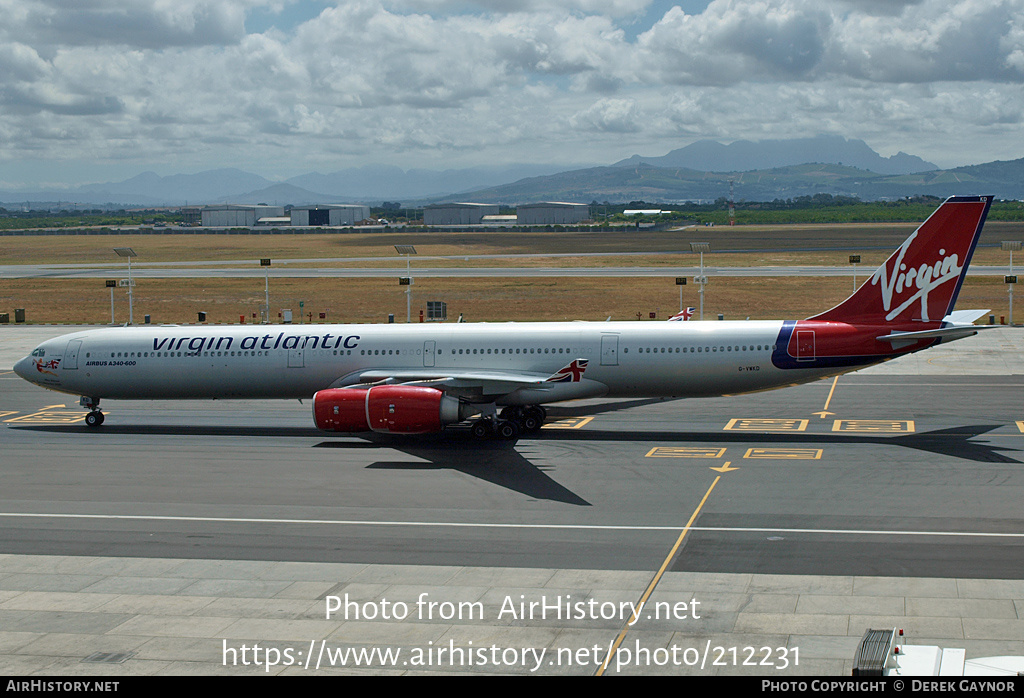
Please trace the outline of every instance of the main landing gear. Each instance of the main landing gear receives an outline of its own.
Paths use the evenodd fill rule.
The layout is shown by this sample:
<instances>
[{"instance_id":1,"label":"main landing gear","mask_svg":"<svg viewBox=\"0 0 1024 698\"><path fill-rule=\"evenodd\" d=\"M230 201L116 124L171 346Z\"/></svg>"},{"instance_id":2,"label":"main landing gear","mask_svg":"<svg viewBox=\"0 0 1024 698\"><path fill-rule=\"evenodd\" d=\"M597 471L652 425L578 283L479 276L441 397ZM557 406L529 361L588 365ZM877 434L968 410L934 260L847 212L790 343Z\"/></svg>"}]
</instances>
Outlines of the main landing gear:
<instances>
[{"instance_id":1,"label":"main landing gear","mask_svg":"<svg viewBox=\"0 0 1024 698\"><path fill-rule=\"evenodd\" d=\"M90 410L85 419L85 424L92 429L100 426L104 423L104 415L99 408L100 398L93 398L84 396L80 398L80 406Z\"/></svg>"},{"instance_id":2,"label":"main landing gear","mask_svg":"<svg viewBox=\"0 0 1024 698\"><path fill-rule=\"evenodd\" d=\"M497 416L492 409L490 414L485 414L472 423L471 428L473 435L479 439L497 438L503 440L511 440L516 438L521 434L534 433L540 429L546 417L546 410L538 405L524 407L518 406L503 408Z\"/></svg>"}]
</instances>

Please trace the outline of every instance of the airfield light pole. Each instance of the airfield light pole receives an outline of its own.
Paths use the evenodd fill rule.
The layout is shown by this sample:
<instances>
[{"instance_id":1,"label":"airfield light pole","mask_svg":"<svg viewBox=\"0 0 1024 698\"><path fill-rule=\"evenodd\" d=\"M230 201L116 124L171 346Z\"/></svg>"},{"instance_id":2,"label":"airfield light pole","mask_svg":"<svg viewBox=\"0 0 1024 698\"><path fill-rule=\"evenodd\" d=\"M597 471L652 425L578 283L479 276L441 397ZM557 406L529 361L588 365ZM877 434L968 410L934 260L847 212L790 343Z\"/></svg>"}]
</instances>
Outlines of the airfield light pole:
<instances>
[{"instance_id":1,"label":"airfield light pole","mask_svg":"<svg viewBox=\"0 0 1024 698\"><path fill-rule=\"evenodd\" d=\"M262 313L261 324L269 324L270 319L269 298L269 268L271 265L271 258L261 258L260 263L265 270L265 311Z\"/></svg>"},{"instance_id":2,"label":"airfield light pole","mask_svg":"<svg viewBox=\"0 0 1024 698\"><path fill-rule=\"evenodd\" d=\"M1001 244L1002 250L1010 252L1010 259L1009 274L1005 279L1008 287L1009 305L1009 324L1013 326L1013 288L1016 282L1016 278L1013 274L1013 252L1022 250L1022 241L1003 241Z\"/></svg>"},{"instance_id":3,"label":"airfield light pole","mask_svg":"<svg viewBox=\"0 0 1024 698\"><path fill-rule=\"evenodd\" d=\"M699 318L702 322L704 318L704 299L705 287L707 280L704 271L703 254L710 251L710 244L707 242L690 242L691 252L700 252L700 275L694 279L699 287L698 291L699 295L699 310L700 316Z\"/></svg>"},{"instance_id":4,"label":"airfield light pole","mask_svg":"<svg viewBox=\"0 0 1024 698\"><path fill-rule=\"evenodd\" d=\"M111 325L115 325L114 300L114 290L117 286L117 280L116 279L112 280L106 280L105 283L106 287L110 289L111 318Z\"/></svg>"},{"instance_id":5,"label":"airfield light pole","mask_svg":"<svg viewBox=\"0 0 1024 698\"><path fill-rule=\"evenodd\" d=\"M415 247L412 245L394 245L396 252L406 258L407 264L407 276L404 280L400 279L400 285L407 286L405 293L407 298L407 323L411 323L411 294L413 281L411 275L411 256L417 254Z\"/></svg>"},{"instance_id":6,"label":"airfield light pole","mask_svg":"<svg viewBox=\"0 0 1024 698\"><path fill-rule=\"evenodd\" d=\"M131 272L131 259L137 255L132 248L114 248L114 252L120 257L128 258L128 278L127 282L129 301L129 325L133 325L133 288L134 284Z\"/></svg>"}]
</instances>

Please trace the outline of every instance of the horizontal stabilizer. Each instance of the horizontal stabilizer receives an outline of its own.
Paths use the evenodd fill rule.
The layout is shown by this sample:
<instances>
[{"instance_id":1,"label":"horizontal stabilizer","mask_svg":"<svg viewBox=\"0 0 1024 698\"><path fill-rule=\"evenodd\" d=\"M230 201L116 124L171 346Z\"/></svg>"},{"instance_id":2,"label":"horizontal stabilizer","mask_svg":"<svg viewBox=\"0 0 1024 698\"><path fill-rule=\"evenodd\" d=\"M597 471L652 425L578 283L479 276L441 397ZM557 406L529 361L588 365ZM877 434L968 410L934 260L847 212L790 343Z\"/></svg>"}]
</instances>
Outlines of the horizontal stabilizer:
<instances>
[{"instance_id":1,"label":"horizontal stabilizer","mask_svg":"<svg viewBox=\"0 0 1024 698\"><path fill-rule=\"evenodd\" d=\"M898 332L876 337L877 341L916 341L920 339L941 338L949 341L975 335L981 330L995 327L991 325L974 326L972 322L982 316L990 310L967 309L952 312L943 319L944 326L935 329L912 332Z\"/></svg>"},{"instance_id":2,"label":"horizontal stabilizer","mask_svg":"<svg viewBox=\"0 0 1024 698\"><path fill-rule=\"evenodd\" d=\"M914 332L898 332L876 337L877 341L916 341L921 339L938 338L949 340L959 339L975 335L980 331L994 326L963 325L963 326L948 327Z\"/></svg>"}]
</instances>

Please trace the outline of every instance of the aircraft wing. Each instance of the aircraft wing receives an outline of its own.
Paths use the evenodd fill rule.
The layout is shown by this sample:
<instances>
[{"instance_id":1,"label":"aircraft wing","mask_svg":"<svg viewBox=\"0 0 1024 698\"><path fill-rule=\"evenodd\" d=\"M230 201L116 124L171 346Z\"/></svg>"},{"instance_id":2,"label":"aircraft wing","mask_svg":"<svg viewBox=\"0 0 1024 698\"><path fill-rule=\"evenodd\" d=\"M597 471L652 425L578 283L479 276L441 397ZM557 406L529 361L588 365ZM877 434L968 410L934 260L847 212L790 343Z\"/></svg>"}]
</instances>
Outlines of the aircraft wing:
<instances>
[{"instance_id":1,"label":"aircraft wing","mask_svg":"<svg viewBox=\"0 0 1024 698\"><path fill-rule=\"evenodd\" d=\"M549 377L545 374L505 371L434 369L425 368L421 369L400 369L396 370L384 369L367 370L358 373L358 383L371 383L383 381L402 383L413 381L430 381L461 380L469 382L494 382L520 384L537 384L543 382Z\"/></svg>"},{"instance_id":2,"label":"aircraft wing","mask_svg":"<svg viewBox=\"0 0 1024 698\"><path fill-rule=\"evenodd\" d=\"M583 378L588 360L578 359L551 375L522 371L512 371L477 369L414 368L390 369L385 368L364 370L346 376L330 386L356 389L369 387L373 385L400 385L432 387L454 395L466 397L483 396L493 397L519 393L521 398L528 398L532 402L542 402L603 395L607 390L607 386L600 382Z\"/></svg>"}]
</instances>

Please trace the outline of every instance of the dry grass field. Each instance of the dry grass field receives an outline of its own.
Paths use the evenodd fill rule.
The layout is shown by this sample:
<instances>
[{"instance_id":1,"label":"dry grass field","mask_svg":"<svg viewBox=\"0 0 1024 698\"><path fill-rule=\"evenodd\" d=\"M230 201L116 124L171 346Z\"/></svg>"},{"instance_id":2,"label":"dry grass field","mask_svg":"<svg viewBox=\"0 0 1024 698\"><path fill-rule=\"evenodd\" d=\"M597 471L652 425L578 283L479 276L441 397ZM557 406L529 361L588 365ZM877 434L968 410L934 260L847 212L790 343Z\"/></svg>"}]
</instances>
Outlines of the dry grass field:
<instances>
[{"instance_id":1,"label":"dry grass field","mask_svg":"<svg viewBox=\"0 0 1024 698\"><path fill-rule=\"evenodd\" d=\"M626 320L647 319L652 311L662 321L678 311L678 289L671 279L570 277L557 279L509 278L496 283L485 279L418 279L414 287L412 309L414 322L429 299L447 302L450 321L462 313L467 321L485 321ZM840 302L853 289L850 278L711 278L706 294L705 317L712 320L721 312L728 319L798 319L820 312ZM297 314L302 300L305 311L313 313L312 322L386 322L389 312L401 323L407 317L404 289L391 279L278 279L271 282L271 305L274 322L280 309L290 308ZM242 315L249 323L263 301L263 280L146 280L137 284L134 295L134 318L140 324L147 313L153 323L194 323L200 310L207 313L207 322L237 323ZM30 323L110 323L110 294L100 280L30 280L0 280L0 313L23 307ZM1007 315L1007 291L1000 278L978 278L965 281L958 304L959 308L992 308L996 315ZM115 322L124 323L129 315L126 289L115 289ZM684 304L699 305L695 285L684 288ZM1024 308L1018 305L1018 320Z\"/></svg>"},{"instance_id":2,"label":"dry grass field","mask_svg":"<svg viewBox=\"0 0 1024 698\"><path fill-rule=\"evenodd\" d=\"M117 235L0 237L0 264L102 264L121 270L125 264L112 253L113 247L133 247L139 255L135 263L254 260L270 256L278 267L290 259L364 258L360 262L306 263L302 266L395 267L397 277L405 266L392 249L395 244L415 244L419 255L412 263L427 266L695 266L696 254L663 254L687 249L690 240L710 240L713 252L704 256L711 278L706 294L705 317L712 320L721 312L728 319L793 319L806 317L838 303L852 291L851 278L715 278L714 267L766 265L847 265L850 250L862 255L858 276L861 280L907 236L914 226L888 225L736 227L703 228L678 231L621 231L602 233L398 233L390 232L313 235ZM661 321L679 310L679 291L672 278L507 278L501 279L417 278L413 290L413 321L429 300L446 301L450 320L462 313L468 321L587 320L647 320L653 311ZM208 322L250 322L263 300L263 279L139 279L134 294L134 316L139 324L148 313L154 323L195 323L198 311L206 311ZM385 322L390 312L402 323L406 315L405 289L394 279L270 279L272 320L280 309L289 308L298 314L300 300L314 322ZM0 276L0 313L23 307L31 323L110 323L110 296L101 279L5 279ZM997 316L1007 314L1007 292L1001 278L974 278L966 281L957 307L991 308ZM431 256L594 253L627 253L604 257L551 257L427 260ZM1021 225L989 223L982 243L1021 238ZM1009 256L997 248L978 248L975 264L1006 264ZM126 289L115 289L115 321L125 323L128 314ZM684 287L684 304L698 306L697 286ZM797 251L797 247L833 248L825 251ZM1017 313L1024 318L1024 298Z\"/></svg>"}]
</instances>

